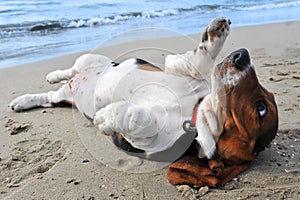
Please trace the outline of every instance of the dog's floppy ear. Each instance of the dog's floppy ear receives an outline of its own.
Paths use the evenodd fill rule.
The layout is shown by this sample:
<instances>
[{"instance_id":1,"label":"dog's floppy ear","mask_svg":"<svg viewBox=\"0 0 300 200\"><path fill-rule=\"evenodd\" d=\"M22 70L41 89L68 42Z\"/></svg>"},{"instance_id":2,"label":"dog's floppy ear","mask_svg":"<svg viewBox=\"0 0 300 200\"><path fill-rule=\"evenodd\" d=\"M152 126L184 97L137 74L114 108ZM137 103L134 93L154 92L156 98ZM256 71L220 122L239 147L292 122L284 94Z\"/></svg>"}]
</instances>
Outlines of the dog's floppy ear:
<instances>
[{"instance_id":1,"label":"dog's floppy ear","mask_svg":"<svg viewBox=\"0 0 300 200\"><path fill-rule=\"evenodd\" d=\"M211 187L215 187L219 185L220 181L217 177L218 173L219 173L218 170L212 170L208 167L207 163L203 163L198 157L194 156L186 156L188 157L183 157L181 158L177 161L169 166L167 174L167 177L170 183L175 185L186 184L191 186L195 188L199 188L205 186Z\"/></svg>"},{"instance_id":2,"label":"dog's floppy ear","mask_svg":"<svg viewBox=\"0 0 300 200\"><path fill-rule=\"evenodd\" d=\"M207 186L211 188L224 185L246 169L247 169L252 162L246 162L236 165L228 166L224 166L223 162L219 160L201 160L195 156L186 156L181 158L177 161L169 166L167 174L167 177L170 183L176 185L184 184L189 185L195 188L199 188L202 187Z\"/></svg>"}]
</instances>

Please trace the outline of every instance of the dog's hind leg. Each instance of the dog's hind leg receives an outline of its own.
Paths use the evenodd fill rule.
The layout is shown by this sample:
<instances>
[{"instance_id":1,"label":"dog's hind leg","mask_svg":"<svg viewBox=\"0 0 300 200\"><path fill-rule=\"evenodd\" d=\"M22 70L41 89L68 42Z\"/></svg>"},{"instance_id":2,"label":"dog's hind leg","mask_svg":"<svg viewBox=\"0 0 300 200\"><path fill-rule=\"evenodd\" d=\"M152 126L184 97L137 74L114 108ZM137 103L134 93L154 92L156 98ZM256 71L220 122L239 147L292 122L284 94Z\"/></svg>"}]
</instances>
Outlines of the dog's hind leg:
<instances>
[{"instance_id":1,"label":"dog's hind leg","mask_svg":"<svg viewBox=\"0 0 300 200\"><path fill-rule=\"evenodd\" d=\"M32 108L41 107L51 107L55 106L60 103L67 103L72 105L73 103L73 96L71 91L67 84L64 84L59 90L55 91L50 91L46 93L34 94L26 94L16 98L9 105L9 107L13 110L17 112L30 109Z\"/></svg>"},{"instance_id":2,"label":"dog's hind leg","mask_svg":"<svg viewBox=\"0 0 300 200\"><path fill-rule=\"evenodd\" d=\"M89 67L93 67L94 66L99 65L99 63L109 63L112 61L107 57L102 55L92 54L85 54L77 58L74 64L71 68L63 70L57 70L49 73L46 77L47 81L52 84L55 83L57 83L64 80L68 80L70 79L81 71Z\"/></svg>"}]
</instances>

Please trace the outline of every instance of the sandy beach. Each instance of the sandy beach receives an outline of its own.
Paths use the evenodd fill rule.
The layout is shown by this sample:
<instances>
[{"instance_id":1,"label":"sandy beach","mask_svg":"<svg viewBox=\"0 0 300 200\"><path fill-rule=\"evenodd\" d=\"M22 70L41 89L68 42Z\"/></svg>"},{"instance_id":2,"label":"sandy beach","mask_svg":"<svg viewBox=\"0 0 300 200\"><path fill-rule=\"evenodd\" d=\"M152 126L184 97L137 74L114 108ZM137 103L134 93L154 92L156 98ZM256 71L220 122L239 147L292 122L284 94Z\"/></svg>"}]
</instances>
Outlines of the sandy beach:
<instances>
[{"instance_id":1,"label":"sandy beach","mask_svg":"<svg viewBox=\"0 0 300 200\"><path fill-rule=\"evenodd\" d=\"M185 186L177 187L169 184L166 178L166 169L145 173L127 173L110 168L99 161L86 147L82 139L82 134L95 134L95 129L88 120L85 120L77 110L68 107L36 109L20 113L14 113L8 106L9 102L16 97L26 93L38 93L58 89L61 84L51 85L45 79L46 74L56 69L68 68L81 53L64 56L49 60L13 67L0 69L1 90L0 105L0 177L0 199L139 199L267 199L300 199L300 56L300 21L282 23L233 28L217 61L218 62L235 49L242 47L249 49L260 83L275 94L279 112L279 131L271 145L256 158L249 169L221 188L207 190L203 188L197 191ZM127 43L100 48L94 51L103 54L119 61L129 57L140 57L161 66L167 53L181 53L195 48L200 38L200 33L190 37L196 42L185 37L154 39Z\"/></svg>"}]
</instances>

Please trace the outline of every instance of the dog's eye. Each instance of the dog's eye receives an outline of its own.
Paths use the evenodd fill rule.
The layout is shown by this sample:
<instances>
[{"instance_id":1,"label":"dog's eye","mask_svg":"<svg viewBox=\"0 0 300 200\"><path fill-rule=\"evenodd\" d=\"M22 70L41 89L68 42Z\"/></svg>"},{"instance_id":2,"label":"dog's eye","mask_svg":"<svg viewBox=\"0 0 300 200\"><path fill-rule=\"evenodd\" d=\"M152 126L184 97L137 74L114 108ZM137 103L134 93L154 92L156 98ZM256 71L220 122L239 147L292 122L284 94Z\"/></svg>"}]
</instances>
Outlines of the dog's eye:
<instances>
[{"instance_id":1,"label":"dog's eye","mask_svg":"<svg viewBox=\"0 0 300 200\"><path fill-rule=\"evenodd\" d=\"M224 28L223 26L221 30L223 33L225 29Z\"/></svg>"},{"instance_id":2,"label":"dog's eye","mask_svg":"<svg viewBox=\"0 0 300 200\"><path fill-rule=\"evenodd\" d=\"M260 118L263 118L267 113L267 106L265 102L258 102L257 105L257 111Z\"/></svg>"}]
</instances>

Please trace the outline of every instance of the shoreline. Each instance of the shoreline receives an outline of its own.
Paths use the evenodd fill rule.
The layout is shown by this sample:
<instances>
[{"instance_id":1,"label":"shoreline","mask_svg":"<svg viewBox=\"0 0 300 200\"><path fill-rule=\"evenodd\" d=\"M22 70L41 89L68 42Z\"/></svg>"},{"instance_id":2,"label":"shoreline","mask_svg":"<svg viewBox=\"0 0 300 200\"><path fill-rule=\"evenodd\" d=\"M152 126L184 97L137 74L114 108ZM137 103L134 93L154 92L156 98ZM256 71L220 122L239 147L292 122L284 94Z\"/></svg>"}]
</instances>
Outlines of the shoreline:
<instances>
[{"instance_id":1,"label":"shoreline","mask_svg":"<svg viewBox=\"0 0 300 200\"><path fill-rule=\"evenodd\" d=\"M74 57L71 55L80 55L89 52L94 50L92 49L97 49L98 47L102 48L112 48L119 45L124 45L135 42L133 38L127 35L126 34L126 33L137 32L140 30L145 30L146 32L147 28L140 28L142 29L137 29L125 31L124 35L123 33L121 34L125 37L121 37L117 35L113 35L112 37L104 39L99 46L88 50L76 51L67 53L63 53L56 55L54 55L40 59L37 58L32 61L27 62L18 64L8 64L6 65L0 64L0 70L3 69L15 67L19 67L36 63L46 61L59 58L66 56L67 57ZM172 30L164 29L160 29L164 32L165 36L163 37L157 37L153 36L153 32L151 35L147 35L150 37L140 35L138 40L135 41L140 42L142 42L146 40L161 40L169 38L184 37L189 37L195 40L196 42L199 38L198 37L202 32L203 30L200 32L187 35L178 32L178 33ZM235 27L233 23L233 29L237 30L239 29L263 26L274 25L278 24L295 23L300 22L300 20L287 20L289 21L275 22L266 23L258 24L252 24L244 26L239 26ZM115 39L113 38L117 38L117 42L113 41L113 44L107 44L107 41L111 41ZM150 30L157 29L158 32L160 28L158 28L152 27L154 28L150 28ZM145 32L141 34L149 34ZM4 63L8 61L4 60L3 60ZM14 58L12 59L18 59L18 57ZM125 41L121 40L125 39Z\"/></svg>"},{"instance_id":2,"label":"shoreline","mask_svg":"<svg viewBox=\"0 0 300 200\"><path fill-rule=\"evenodd\" d=\"M93 156L83 144L81 134L95 134L95 128L78 113L76 109L60 108L36 109L20 113L14 113L7 106L12 99L26 93L38 93L58 89L61 84L51 85L46 82L45 75L53 70L69 68L82 52L37 62L19 65L14 67L0 68L0 75L2 95L0 99L0 164L0 199L147 199L177 199L188 198L193 199L195 191L186 187L180 192L178 188L169 184L166 178L166 169L142 174L131 174L112 169L103 164ZM296 199L300 197L299 175L300 159L299 155L300 125L300 94L299 90L300 78L300 21L289 22L233 28L216 62L218 62L235 49L244 47L249 50L259 79L263 86L275 94L279 112L279 129L278 134L272 144L256 158L249 169L221 188L211 189L200 198L205 199L235 199L239 198L248 199L277 199L281 198ZM135 56L145 59L158 65L164 63L164 58L168 52L179 53L194 49L198 44L200 33L191 36L196 42L185 37L173 38L157 38L103 47L95 51L117 60L122 60L128 57Z\"/></svg>"}]
</instances>

